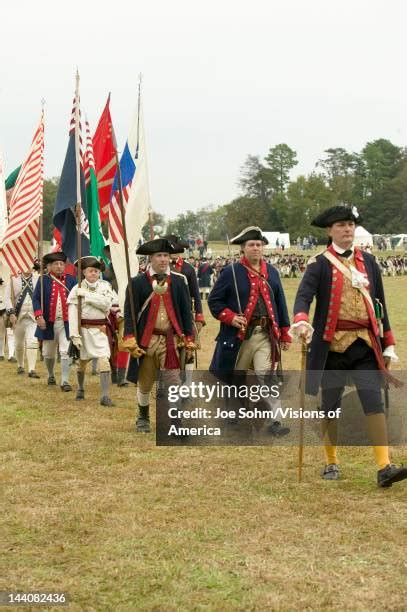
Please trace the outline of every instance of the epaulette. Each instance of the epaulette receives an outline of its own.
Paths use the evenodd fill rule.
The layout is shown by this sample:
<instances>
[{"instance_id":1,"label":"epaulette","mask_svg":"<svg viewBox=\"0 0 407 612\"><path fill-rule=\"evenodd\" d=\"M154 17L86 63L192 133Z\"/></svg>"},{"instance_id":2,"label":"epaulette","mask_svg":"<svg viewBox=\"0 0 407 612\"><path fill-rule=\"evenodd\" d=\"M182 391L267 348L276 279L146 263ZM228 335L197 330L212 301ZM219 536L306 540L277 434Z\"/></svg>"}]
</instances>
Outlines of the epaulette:
<instances>
[{"instance_id":1,"label":"epaulette","mask_svg":"<svg viewBox=\"0 0 407 612\"><path fill-rule=\"evenodd\" d=\"M176 276L182 277L186 285L188 285L188 282L186 276L184 274L176 272L172 270L171 269L171 274L178 275Z\"/></svg>"},{"instance_id":2,"label":"epaulette","mask_svg":"<svg viewBox=\"0 0 407 612\"><path fill-rule=\"evenodd\" d=\"M323 255L323 254L326 250L325 248L324 250L317 253L313 256L309 258L307 262L307 266L311 264L316 262L318 256Z\"/></svg>"}]
</instances>

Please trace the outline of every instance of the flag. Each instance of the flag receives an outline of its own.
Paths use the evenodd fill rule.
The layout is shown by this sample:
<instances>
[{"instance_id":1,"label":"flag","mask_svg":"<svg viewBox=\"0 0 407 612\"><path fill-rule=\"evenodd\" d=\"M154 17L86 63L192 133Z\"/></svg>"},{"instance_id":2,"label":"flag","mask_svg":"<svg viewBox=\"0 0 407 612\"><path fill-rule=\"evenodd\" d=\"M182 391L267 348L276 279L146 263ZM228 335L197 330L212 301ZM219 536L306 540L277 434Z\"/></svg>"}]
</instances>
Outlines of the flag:
<instances>
[{"instance_id":1,"label":"flag","mask_svg":"<svg viewBox=\"0 0 407 612\"><path fill-rule=\"evenodd\" d=\"M90 243L90 254L96 257L102 258L108 264L108 260L103 252L103 249L106 243L102 232L99 211L98 187L95 170L95 164L92 141L89 125L87 118L85 122L86 133L85 168L85 175L86 195L89 225Z\"/></svg>"},{"instance_id":2,"label":"flag","mask_svg":"<svg viewBox=\"0 0 407 612\"><path fill-rule=\"evenodd\" d=\"M7 225L8 221L8 212L6 196L6 181L3 164L3 159L0 153L0 244L2 243L3 237L6 230Z\"/></svg>"},{"instance_id":3,"label":"flag","mask_svg":"<svg viewBox=\"0 0 407 612\"><path fill-rule=\"evenodd\" d=\"M116 159L112 136L112 123L109 106L110 102L110 94L109 95L105 107L99 121L92 140L97 182L100 212L100 218L102 222L107 220L112 191L112 187L116 170Z\"/></svg>"},{"instance_id":4,"label":"flag","mask_svg":"<svg viewBox=\"0 0 407 612\"><path fill-rule=\"evenodd\" d=\"M81 237L81 256L88 256L90 251L89 242L89 226L87 217L86 194L81 146L82 145L78 86L74 99L70 125L68 146L58 188L53 217L53 223L60 232L62 237L62 249L72 263L77 259L77 231L76 206L80 193L81 209L80 233ZM80 189L77 189L78 183L79 178Z\"/></svg>"},{"instance_id":5,"label":"flag","mask_svg":"<svg viewBox=\"0 0 407 612\"><path fill-rule=\"evenodd\" d=\"M150 199L148 181L147 162L141 102L139 100L139 107L132 125L129 136L120 160L120 167L122 183L122 191L130 266L130 276L135 276L138 271L138 260L135 251L141 238L141 231L147 220L150 207ZM113 266L118 283L119 299L119 305L123 309L126 289L128 282L125 253L124 234L120 206L118 183L118 177L116 172L113 188L113 192L109 209L109 243Z\"/></svg>"},{"instance_id":6,"label":"flag","mask_svg":"<svg viewBox=\"0 0 407 612\"><path fill-rule=\"evenodd\" d=\"M31 270L37 252L38 244L39 218L42 213L43 201L44 129L44 117L42 113L39 125L34 135L28 155L21 167L12 194L10 204L8 225L4 234L0 251L1 257L15 276L22 271Z\"/></svg>"}]
</instances>

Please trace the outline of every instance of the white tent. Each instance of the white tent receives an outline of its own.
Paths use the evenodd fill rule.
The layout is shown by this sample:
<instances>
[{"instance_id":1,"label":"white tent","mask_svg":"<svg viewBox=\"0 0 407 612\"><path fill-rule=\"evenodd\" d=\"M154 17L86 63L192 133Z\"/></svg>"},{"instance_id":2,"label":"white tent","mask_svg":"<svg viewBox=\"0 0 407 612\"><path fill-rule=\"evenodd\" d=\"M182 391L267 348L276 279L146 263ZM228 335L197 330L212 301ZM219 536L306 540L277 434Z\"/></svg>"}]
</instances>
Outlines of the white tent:
<instances>
[{"instance_id":1,"label":"white tent","mask_svg":"<svg viewBox=\"0 0 407 612\"><path fill-rule=\"evenodd\" d=\"M269 243L266 247L266 249L273 249L281 247L283 244L285 249L290 248L290 238L289 233L271 232L263 232L263 234L267 239ZM278 239L278 245L276 244Z\"/></svg>"},{"instance_id":2,"label":"white tent","mask_svg":"<svg viewBox=\"0 0 407 612\"><path fill-rule=\"evenodd\" d=\"M355 231L355 235L354 244L358 246L373 246L373 236L366 229L361 226L357 226Z\"/></svg>"}]
</instances>

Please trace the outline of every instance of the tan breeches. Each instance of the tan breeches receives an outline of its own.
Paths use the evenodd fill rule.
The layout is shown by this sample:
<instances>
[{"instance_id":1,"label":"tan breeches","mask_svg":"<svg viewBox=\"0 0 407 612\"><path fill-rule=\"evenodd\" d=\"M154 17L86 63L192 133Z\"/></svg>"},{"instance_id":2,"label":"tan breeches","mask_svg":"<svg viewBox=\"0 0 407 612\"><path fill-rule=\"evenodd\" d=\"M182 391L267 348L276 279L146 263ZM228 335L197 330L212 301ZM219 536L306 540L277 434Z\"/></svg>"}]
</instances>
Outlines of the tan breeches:
<instances>
[{"instance_id":1,"label":"tan breeches","mask_svg":"<svg viewBox=\"0 0 407 612\"><path fill-rule=\"evenodd\" d=\"M111 369L109 359L106 357L97 358L99 373L105 372L110 372ZM86 369L89 362L93 360L90 359L86 360L81 360L79 361L78 370L86 373Z\"/></svg>"}]
</instances>

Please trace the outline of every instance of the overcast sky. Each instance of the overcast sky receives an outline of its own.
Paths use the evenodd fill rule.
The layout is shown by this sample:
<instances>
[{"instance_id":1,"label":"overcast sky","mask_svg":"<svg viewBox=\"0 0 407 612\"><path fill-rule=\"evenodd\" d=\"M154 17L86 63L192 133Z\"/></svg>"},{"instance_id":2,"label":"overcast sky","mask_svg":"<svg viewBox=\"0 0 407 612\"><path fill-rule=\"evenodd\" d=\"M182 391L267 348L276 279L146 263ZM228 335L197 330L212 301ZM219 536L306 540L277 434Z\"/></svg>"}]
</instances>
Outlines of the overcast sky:
<instances>
[{"instance_id":1,"label":"overcast sky","mask_svg":"<svg viewBox=\"0 0 407 612\"><path fill-rule=\"evenodd\" d=\"M196 3L190 0L93 2L72 0L61 3L45 0L10 2L2 2L0 105L0 146L8 174L24 158L40 115L41 98L46 98L46 177L60 175L68 140L68 129L77 65L81 76L81 104L94 131L109 90L112 94L111 110L120 148L124 145L136 105L138 72L143 72L144 110L153 208L171 218L183 210L226 203L238 194L237 181L240 167L248 154L265 155L269 147L284 142L297 151L299 163L292 176L310 172L327 147L341 147L358 152L367 141L383 137L398 145L407 145L406 8L404 0L259 0L226 2L221 0Z\"/></svg>"}]
</instances>

